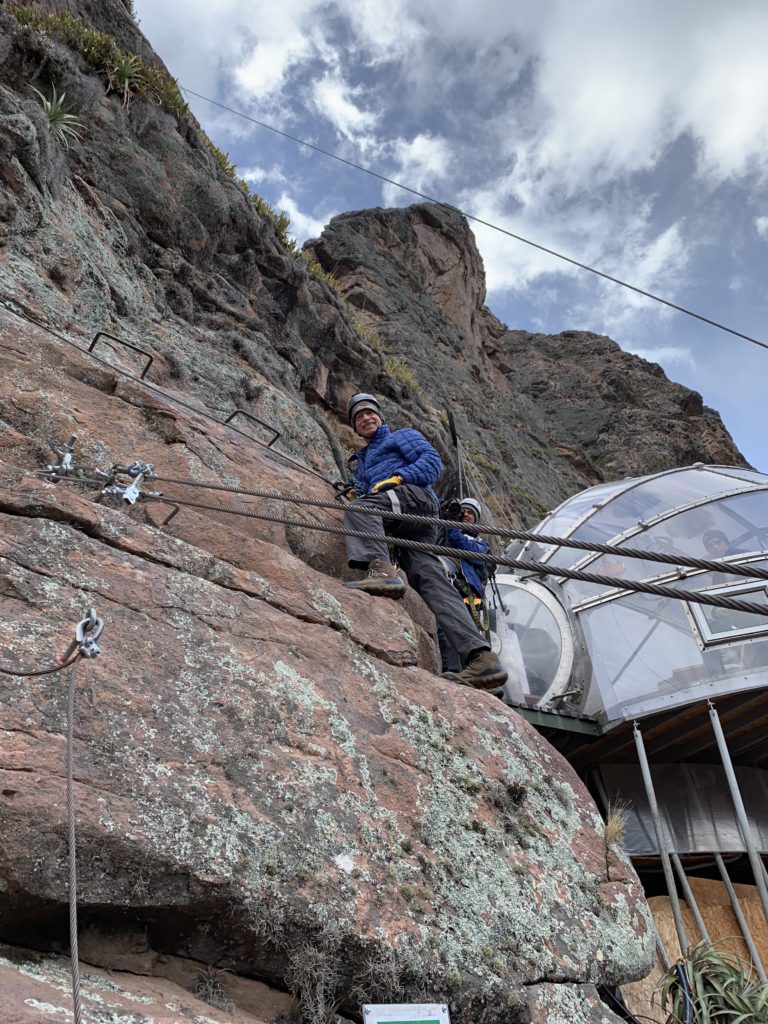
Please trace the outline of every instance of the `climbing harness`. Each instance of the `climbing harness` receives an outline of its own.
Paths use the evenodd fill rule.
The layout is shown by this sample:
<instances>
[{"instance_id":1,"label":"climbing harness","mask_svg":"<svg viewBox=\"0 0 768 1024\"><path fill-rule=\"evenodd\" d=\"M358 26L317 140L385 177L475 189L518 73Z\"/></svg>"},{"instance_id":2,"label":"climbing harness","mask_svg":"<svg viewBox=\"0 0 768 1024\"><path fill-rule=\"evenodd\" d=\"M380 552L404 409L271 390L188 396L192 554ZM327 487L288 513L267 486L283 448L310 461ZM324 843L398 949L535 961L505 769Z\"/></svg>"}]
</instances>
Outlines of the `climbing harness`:
<instances>
[{"instance_id":1,"label":"climbing harness","mask_svg":"<svg viewBox=\"0 0 768 1024\"><path fill-rule=\"evenodd\" d=\"M53 667L42 670L28 670L0 668L0 672L5 675L27 677L44 675L69 669L67 696L66 741L66 791L67 813L70 953L74 1016L74 1024L82 1024L77 916L76 836L74 803L73 772L75 672L78 661L97 657L101 652L98 641L103 632L104 623L97 615L95 609L91 608L83 619L78 622L75 631L75 637Z\"/></svg>"}]
</instances>

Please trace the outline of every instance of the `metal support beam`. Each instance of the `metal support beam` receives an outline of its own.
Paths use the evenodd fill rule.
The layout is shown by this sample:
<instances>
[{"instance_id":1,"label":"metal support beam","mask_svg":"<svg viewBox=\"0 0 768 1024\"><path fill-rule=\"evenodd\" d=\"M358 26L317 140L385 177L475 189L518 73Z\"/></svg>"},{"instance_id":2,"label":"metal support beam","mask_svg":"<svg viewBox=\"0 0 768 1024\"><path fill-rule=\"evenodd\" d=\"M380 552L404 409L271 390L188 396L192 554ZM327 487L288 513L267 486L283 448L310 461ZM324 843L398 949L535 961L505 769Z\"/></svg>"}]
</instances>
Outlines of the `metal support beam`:
<instances>
[{"instance_id":1,"label":"metal support beam","mask_svg":"<svg viewBox=\"0 0 768 1024\"><path fill-rule=\"evenodd\" d=\"M672 861L683 891L687 905L688 905L694 917L696 925L703 940L710 942L710 937L696 900L678 855L675 851L671 856Z\"/></svg>"},{"instance_id":2,"label":"metal support beam","mask_svg":"<svg viewBox=\"0 0 768 1024\"><path fill-rule=\"evenodd\" d=\"M709 705L709 715L727 779L740 830L749 858L762 906L765 919L768 924L768 893L763 862L756 846L734 770L727 744L716 709L710 700Z\"/></svg>"},{"instance_id":3,"label":"metal support beam","mask_svg":"<svg viewBox=\"0 0 768 1024\"><path fill-rule=\"evenodd\" d=\"M642 735L638 723L634 722L633 733L644 784L655 831L667 890L670 899L676 931L681 951L684 955L689 947L688 937L685 928L669 855L666 846L666 842Z\"/></svg>"},{"instance_id":4,"label":"metal support beam","mask_svg":"<svg viewBox=\"0 0 768 1024\"><path fill-rule=\"evenodd\" d=\"M655 922L654 920L653 924L656 948L660 960L665 971L668 971L671 965L671 962L668 955Z\"/></svg>"},{"instance_id":5,"label":"metal support beam","mask_svg":"<svg viewBox=\"0 0 768 1024\"><path fill-rule=\"evenodd\" d=\"M766 984L767 980L764 968L745 917L729 875L720 853L715 853L715 858L720 875L728 893L732 908L756 971L762 983Z\"/></svg>"}]
</instances>

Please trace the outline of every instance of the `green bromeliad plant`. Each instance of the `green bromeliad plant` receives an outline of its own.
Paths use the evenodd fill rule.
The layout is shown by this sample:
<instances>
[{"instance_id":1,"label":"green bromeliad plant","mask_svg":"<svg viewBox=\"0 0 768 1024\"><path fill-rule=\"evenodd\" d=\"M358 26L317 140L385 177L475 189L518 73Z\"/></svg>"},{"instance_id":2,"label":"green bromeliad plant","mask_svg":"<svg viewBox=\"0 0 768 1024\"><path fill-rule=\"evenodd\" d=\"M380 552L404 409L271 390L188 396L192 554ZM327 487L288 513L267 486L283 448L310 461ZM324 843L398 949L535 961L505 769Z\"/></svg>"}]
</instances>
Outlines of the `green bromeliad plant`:
<instances>
[{"instance_id":1,"label":"green bromeliad plant","mask_svg":"<svg viewBox=\"0 0 768 1024\"><path fill-rule=\"evenodd\" d=\"M751 964L733 953L717 949L713 944L703 941L689 949L681 961L666 973L659 990L662 1011L670 1013L667 1024L735 1024L768 1024L768 986L760 982ZM683 966L688 980L689 994L679 980L677 966Z\"/></svg>"},{"instance_id":2,"label":"green bromeliad plant","mask_svg":"<svg viewBox=\"0 0 768 1024\"><path fill-rule=\"evenodd\" d=\"M83 127L82 121L75 115L67 110L64 105L66 93L57 94L55 85L52 90L52 98L48 98L36 88L32 87L34 91L40 99L42 108L52 134L68 149L70 140L83 141L80 132Z\"/></svg>"}]
</instances>

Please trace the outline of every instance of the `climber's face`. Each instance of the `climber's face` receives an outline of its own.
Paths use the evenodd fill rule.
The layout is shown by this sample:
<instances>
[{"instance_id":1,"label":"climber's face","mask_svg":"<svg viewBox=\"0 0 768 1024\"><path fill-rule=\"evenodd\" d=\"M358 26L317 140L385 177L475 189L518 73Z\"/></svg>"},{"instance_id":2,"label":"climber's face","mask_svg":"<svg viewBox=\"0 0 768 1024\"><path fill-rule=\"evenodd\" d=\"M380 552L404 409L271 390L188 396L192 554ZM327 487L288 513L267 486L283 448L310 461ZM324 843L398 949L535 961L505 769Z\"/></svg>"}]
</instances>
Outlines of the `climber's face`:
<instances>
[{"instance_id":1,"label":"climber's face","mask_svg":"<svg viewBox=\"0 0 768 1024\"><path fill-rule=\"evenodd\" d=\"M383 422L380 416L373 409L363 409L355 417L354 428L356 433L361 437L365 439L370 439Z\"/></svg>"}]
</instances>

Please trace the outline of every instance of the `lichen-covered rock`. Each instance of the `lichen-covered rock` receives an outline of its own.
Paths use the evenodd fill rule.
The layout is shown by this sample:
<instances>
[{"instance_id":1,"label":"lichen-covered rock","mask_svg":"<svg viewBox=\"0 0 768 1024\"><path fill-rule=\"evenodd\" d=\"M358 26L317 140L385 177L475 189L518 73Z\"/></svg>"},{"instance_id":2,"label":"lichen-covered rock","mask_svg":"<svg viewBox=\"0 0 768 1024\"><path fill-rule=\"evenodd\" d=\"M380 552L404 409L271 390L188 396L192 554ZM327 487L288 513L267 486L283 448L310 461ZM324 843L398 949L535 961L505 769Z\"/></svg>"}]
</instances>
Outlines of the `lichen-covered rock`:
<instances>
[{"instance_id":1,"label":"lichen-covered rock","mask_svg":"<svg viewBox=\"0 0 768 1024\"><path fill-rule=\"evenodd\" d=\"M139 971L129 968L82 966L80 980L82 1024L103 1024L107 1021L122 1024L267 1024L294 1016L296 1008L289 996L256 982L234 976L231 972L211 970L205 964L173 957L155 957ZM0 944L0 995L2 1002L3 1024L45 1024L71 1022L73 1018L69 959Z\"/></svg>"},{"instance_id":2,"label":"lichen-covered rock","mask_svg":"<svg viewBox=\"0 0 768 1024\"><path fill-rule=\"evenodd\" d=\"M505 516L527 516L617 468L641 470L650 430L664 435L652 458L739 460L720 424L693 395L592 335L544 339L509 331L485 308L482 266L467 225L453 210L431 206L351 215L333 222L314 250L342 281L338 293L313 276L216 162L197 132L139 96L127 110L77 54L54 36L22 28L0 9L0 300L61 331L71 344L3 308L0 319L0 666L47 667L90 605L106 620L102 656L76 666L75 770L82 953L90 963L153 975L180 956L297 992L309 1022L366 1001L445 999L458 1022L608 1021L593 987L643 976L653 952L647 909L632 868L604 844L601 820L575 774L529 725L495 699L438 679L432 618L414 594L401 604L345 590L340 538L307 527L340 523L339 512L157 482L164 496L298 520L299 525L186 507L165 527L168 503L113 507L73 481L52 485L32 473L51 458L50 445L76 434L75 465L102 469L141 458L161 476L328 499L355 439L342 420L346 397L359 387L383 393L397 421L421 426L449 460L451 443L440 411L447 400L457 414L466 452ZM67 673L28 678L0 675L0 937L20 947L67 951L64 742ZM87 976L87 1021L219 1021L190 1001L189 975L178 967L184 998ZM71 1018L62 998L63 961L32 968L35 955L20 951L0 959L0 990L20 1022ZM67 9L159 66L128 11L118 0L68 0ZM32 84L46 92L55 85L84 123L83 140L63 150L45 124ZM155 357L145 386L136 381L140 357L102 335L94 359L84 351L98 329L146 349ZM602 393L593 418L582 400L590 386ZM236 999L242 1022L268 1018ZM122 936L119 954L105 959L106 936ZM281 432L271 450L266 427L241 415L250 414ZM237 410L240 432L217 422Z\"/></svg>"},{"instance_id":3,"label":"lichen-covered rock","mask_svg":"<svg viewBox=\"0 0 768 1024\"><path fill-rule=\"evenodd\" d=\"M144 389L28 323L3 311L2 456L0 463L0 645L3 665L48 665L88 605L105 619L104 654L79 666L75 750L81 925L87 931L109 927L124 913L145 929L152 949L220 965L296 990L309 1017L319 1021L332 1006L405 997L449 999L457 1019L524 1020L530 983L618 981L644 974L651 948L645 904L632 871L606 853L599 816L571 769L532 728L494 698L458 687L425 671L435 647L399 603L350 591L288 552L281 525L185 509L163 530L141 502L133 509L98 504L74 480L51 484L31 472L51 455L46 443L78 433L75 465L108 465L140 456L171 475L325 494L321 481L174 402L172 392ZM67 889L63 759L65 677L0 678L0 935L24 945L64 942Z\"/></svg>"}]
</instances>

